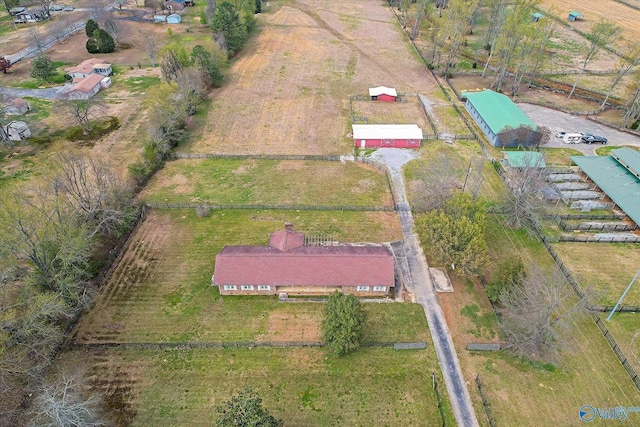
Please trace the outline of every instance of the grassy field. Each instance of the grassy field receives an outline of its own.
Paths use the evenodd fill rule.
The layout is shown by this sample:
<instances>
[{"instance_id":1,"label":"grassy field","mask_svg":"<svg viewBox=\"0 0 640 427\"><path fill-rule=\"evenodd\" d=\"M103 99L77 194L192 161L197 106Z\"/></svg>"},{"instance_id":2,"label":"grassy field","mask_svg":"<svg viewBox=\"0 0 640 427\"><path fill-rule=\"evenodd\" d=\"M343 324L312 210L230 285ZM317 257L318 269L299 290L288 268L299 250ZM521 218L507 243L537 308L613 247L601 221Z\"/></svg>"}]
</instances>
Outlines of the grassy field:
<instances>
[{"instance_id":1,"label":"grassy field","mask_svg":"<svg viewBox=\"0 0 640 427\"><path fill-rule=\"evenodd\" d=\"M605 305L614 305L617 301L637 271L640 264L640 249L637 245L629 244L606 244L570 243L553 243L554 248L577 281L584 287L591 288L595 291L597 303ZM624 301L624 305L640 305L640 287L633 286Z\"/></svg>"},{"instance_id":2,"label":"grassy field","mask_svg":"<svg viewBox=\"0 0 640 427\"><path fill-rule=\"evenodd\" d=\"M471 384L476 374L480 374L497 425L539 426L544 425L577 425L581 422L578 416L579 407L586 404L605 407L622 405L631 407L637 403L638 393L629 378L595 324L588 318L574 320L568 327L560 361L555 366L529 362L512 356L505 352L488 353L470 352L463 349L468 342L483 342L499 340L495 318L480 284L466 283L453 275L455 292L451 294L440 294L439 298L454 340L465 376ZM552 268L554 264L541 243L521 231L513 231L503 226L501 217L490 216L487 231L490 254L493 259L498 259L508 254L519 254L526 265L534 262L545 268ZM477 409L478 416L486 425L486 419L481 409ZM474 401L478 400L476 387L470 388Z\"/></svg>"},{"instance_id":3,"label":"grassy field","mask_svg":"<svg viewBox=\"0 0 640 427\"><path fill-rule=\"evenodd\" d=\"M386 176L378 170L368 165L352 162L245 160L207 159L183 159L167 163L163 169L154 176L141 194L141 198L148 202L188 203L314 205L336 206L340 205L363 206L393 206Z\"/></svg>"},{"instance_id":4,"label":"grassy field","mask_svg":"<svg viewBox=\"0 0 640 427\"><path fill-rule=\"evenodd\" d=\"M269 234L282 228L285 221L292 221L298 230L311 234L328 233L341 242L376 242L397 240L402 237L398 217L390 213L291 211L214 211L208 218L198 218L192 210L151 211L132 239L131 243L97 297L95 307L81 319L74 334L79 342L173 341L268 340L281 340L284 334L294 334L297 340L316 340L318 335L317 328L307 329L304 322L317 320L319 313L318 308L312 304L300 312L301 319L294 322L301 328L288 331L286 319L290 320L295 309L277 304L275 298L263 297L250 298L230 297L220 298L216 288L210 286L215 256L225 245L242 244L267 244ZM224 320L229 322L225 328L210 327ZM372 323L376 324L378 315L372 315ZM381 332L380 337L388 337L388 332ZM394 315L388 315L389 322L393 322ZM414 331L402 332L412 336Z\"/></svg>"},{"instance_id":5,"label":"grassy field","mask_svg":"<svg viewBox=\"0 0 640 427\"><path fill-rule=\"evenodd\" d=\"M570 165L571 161L570 157L576 155L584 155L580 151L568 148L549 148L541 147L540 152L544 154L545 163L550 166L561 166L566 167Z\"/></svg>"},{"instance_id":6,"label":"grassy field","mask_svg":"<svg viewBox=\"0 0 640 427\"><path fill-rule=\"evenodd\" d=\"M420 149L421 158L412 161L406 165L404 171L407 188L408 197L411 204L420 204L425 190L424 179L424 171L430 167L435 159L441 159L436 162L446 162L447 170L452 171L458 182L458 189L463 187L471 163L472 167L467 183L469 191L479 185L479 194L490 203L500 203L506 195L506 188L487 160L482 163L482 172L479 176L474 169L483 158L479 145L474 141L458 141L452 145L437 141L433 141L423 145Z\"/></svg>"},{"instance_id":7,"label":"grassy field","mask_svg":"<svg viewBox=\"0 0 640 427\"><path fill-rule=\"evenodd\" d=\"M362 349L355 353L341 358L330 357L324 349L238 349L216 350L80 350L64 353L64 362L72 369L79 364L93 366L90 372L94 390L103 391L110 397L110 405L118 408L121 425L128 421L134 426L210 426L215 418L215 406L243 388L250 386L263 398L263 404L272 414L291 426L371 426L438 425L442 423L432 385L431 373L435 373L440 386L446 425L455 425L432 346L425 350L398 352L391 349Z\"/></svg>"},{"instance_id":8,"label":"grassy field","mask_svg":"<svg viewBox=\"0 0 640 427\"><path fill-rule=\"evenodd\" d=\"M352 109L354 117L366 118L368 124L417 124L426 133L430 133L430 128L422 108L418 99L413 96L407 96L404 102L398 102L352 101Z\"/></svg>"},{"instance_id":9,"label":"grassy field","mask_svg":"<svg viewBox=\"0 0 640 427\"><path fill-rule=\"evenodd\" d=\"M640 313L616 313L609 322L605 322L605 325L628 360L637 372L640 372L640 342L638 342L640 327ZM601 313L600 317L604 320L608 317L609 313Z\"/></svg>"}]
</instances>

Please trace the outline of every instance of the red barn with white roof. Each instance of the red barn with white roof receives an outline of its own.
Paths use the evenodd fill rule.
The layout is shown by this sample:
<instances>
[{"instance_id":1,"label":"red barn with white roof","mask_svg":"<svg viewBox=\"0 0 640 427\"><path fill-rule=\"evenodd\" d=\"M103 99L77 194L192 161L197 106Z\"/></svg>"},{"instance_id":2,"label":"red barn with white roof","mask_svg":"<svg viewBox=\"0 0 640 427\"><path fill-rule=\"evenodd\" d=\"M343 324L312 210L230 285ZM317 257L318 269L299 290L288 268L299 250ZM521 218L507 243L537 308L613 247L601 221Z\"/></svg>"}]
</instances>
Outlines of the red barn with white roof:
<instances>
[{"instance_id":1,"label":"red barn with white roof","mask_svg":"<svg viewBox=\"0 0 640 427\"><path fill-rule=\"evenodd\" d=\"M352 124L354 143L356 148L382 148L386 147L407 148L419 148L423 137L423 133L421 128L414 124Z\"/></svg>"}]
</instances>

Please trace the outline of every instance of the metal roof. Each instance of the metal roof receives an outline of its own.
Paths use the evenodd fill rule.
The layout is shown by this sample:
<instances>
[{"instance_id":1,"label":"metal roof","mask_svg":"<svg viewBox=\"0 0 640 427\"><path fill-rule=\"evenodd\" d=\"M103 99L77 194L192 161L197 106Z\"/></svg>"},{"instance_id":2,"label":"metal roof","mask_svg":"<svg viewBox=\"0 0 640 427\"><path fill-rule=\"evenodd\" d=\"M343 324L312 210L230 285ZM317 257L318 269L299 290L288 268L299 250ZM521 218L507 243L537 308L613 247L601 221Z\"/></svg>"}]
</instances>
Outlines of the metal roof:
<instances>
[{"instance_id":1,"label":"metal roof","mask_svg":"<svg viewBox=\"0 0 640 427\"><path fill-rule=\"evenodd\" d=\"M423 139L423 134L422 129L415 124L354 124L352 126L354 139Z\"/></svg>"},{"instance_id":2,"label":"metal roof","mask_svg":"<svg viewBox=\"0 0 640 427\"><path fill-rule=\"evenodd\" d=\"M373 88L369 88L369 95L372 96L378 96L384 94L392 96L397 97L397 94L396 89L383 86Z\"/></svg>"},{"instance_id":3,"label":"metal roof","mask_svg":"<svg viewBox=\"0 0 640 427\"><path fill-rule=\"evenodd\" d=\"M546 167L546 165L542 153L530 151L505 151L502 153L506 155L506 162L507 166L515 168L526 168L531 167L538 168L542 168Z\"/></svg>"},{"instance_id":4,"label":"metal roof","mask_svg":"<svg viewBox=\"0 0 640 427\"><path fill-rule=\"evenodd\" d=\"M568 14L571 16L579 17L583 16L583 14L579 12L575 11L573 11Z\"/></svg>"},{"instance_id":5,"label":"metal roof","mask_svg":"<svg viewBox=\"0 0 640 427\"><path fill-rule=\"evenodd\" d=\"M581 170L606 193L608 197L626 213L636 224L640 224L640 179L612 156L571 156L571 160L580 167ZM622 149L612 150L619 153ZM623 151L623 158L625 154Z\"/></svg>"},{"instance_id":6,"label":"metal roof","mask_svg":"<svg viewBox=\"0 0 640 427\"><path fill-rule=\"evenodd\" d=\"M627 147L612 150L610 154L617 161L626 168L634 175L640 179L640 152Z\"/></svg>"},{"instance_id":7,"label":"metal roof","mask_svg":"<svg viewBox=\"0 0 640 427\"><path fill-rule=\"evenodd\" d=\"M533 130L537 130L535 123L514 103L505 95L489 90L485 90L480 92L462 92L462 97L468 99L469 101L482 117L493 133L497 135L502 132L508 127L515 129L522 127L527 127Z\"/></svg>"}]
</instances>

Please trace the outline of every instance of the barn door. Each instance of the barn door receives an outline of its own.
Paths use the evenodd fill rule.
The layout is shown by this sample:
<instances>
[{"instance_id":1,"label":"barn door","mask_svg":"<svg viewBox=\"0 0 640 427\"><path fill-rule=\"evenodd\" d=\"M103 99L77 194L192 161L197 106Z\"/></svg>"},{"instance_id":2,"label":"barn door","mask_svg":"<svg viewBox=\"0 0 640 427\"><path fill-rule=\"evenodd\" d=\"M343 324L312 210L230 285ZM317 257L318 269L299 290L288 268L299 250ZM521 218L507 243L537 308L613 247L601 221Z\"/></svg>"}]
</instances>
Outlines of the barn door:
<instances>
[{"instance_id":1,"label":"barn door","mask_svg":"<svg viewBox=\"0 0 640 427\"><path fill-rule=\"evenodd\" d=\"M381 142L380 146L383 147L394 147L395 145L395 140L391 139L382 139Z\"/></svg>"},{"instance_id":2,"label":"barn door","mask_svg":"<svg viewBox=\"0 0 640 427\"><path fill-rule=\"evenodd\" d=\"M360 148L364 148L362 149L366 148L366 139L365 141L364 139L360 141Z\"/></svg>"}]
</instances>

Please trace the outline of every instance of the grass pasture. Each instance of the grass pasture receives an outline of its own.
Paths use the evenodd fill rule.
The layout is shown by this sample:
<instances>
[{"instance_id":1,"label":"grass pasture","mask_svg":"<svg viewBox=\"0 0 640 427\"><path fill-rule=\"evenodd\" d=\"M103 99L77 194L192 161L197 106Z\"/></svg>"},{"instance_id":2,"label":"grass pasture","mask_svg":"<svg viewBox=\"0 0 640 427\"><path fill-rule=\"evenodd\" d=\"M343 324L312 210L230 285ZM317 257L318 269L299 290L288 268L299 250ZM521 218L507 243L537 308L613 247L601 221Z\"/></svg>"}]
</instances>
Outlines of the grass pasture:
<instances>
[{"instance_id":1,"label":"grass pasture","mask_svg":"<svg viewBox=\"0 0 640 427\"><path fill-rule=\"evenodd\" d=\"M378 170L370 166L355 162L300 161L250 160L205 159L183 159L166 163L165 167L153 177L141 195L145 201L163 203L259 204L349 206L392 206L391 196L386 176Z\"/></svg>"},{"instance_id":2,"label":"grass pasture","mask_svg":"<svg viewBox=\"0 0 640 427\"><path fill-rule=\"evenodd\" d=\"M383 84L396 88L399 92L420 91L428 91L435 83L419 60L413 57L397 26L396 19L384 3L324 2L320 9L298 2L287 2L267 9L257 17L255 37L251 39L229 71L226 85L213 93L211 111L201 138L184 147L184 151L214 153L313 154L339 154L350 152L353 142L346 136L349 131L349 96L367 93L367 88Z\"/></svg>"},{"instance_id":3,"label":"grass pasture","mask_svg":"<svg viewBox=\"0 0 640 427\"><path fill-rule=\"evenodd\" d=\"M553 243L554 248L577 282L586 287L592 287L596 295L596 303L604 305L614 305L618 300L640 266L640 248L633 244L595 244L571 242ZM633 286L623 302L624 305L640 305L640 287Z\"/></svg>"},{"instance_id":4,"label":"grass pasture","mask_svg":"<svg viewBox=\"0 0 640 427\"><path fill-rule=\"evenodd\" d=\"M414 95L405 97L406 102L394 102L362 101L356 100L352 102L353 115L356 117L366 118L368 124L417 124L425 133L429 132L430 127L419 101Z\"/></svg>"},{"instance_id":5,"label":"grass pasture","mask_svg":"<svg viewBox=\"0 0 640 427\"><path fill-rule=\"evenodd\" d=\"M589 317L575 319L568 327L560 362L555 366L529 362L512 356L505 352L469 352L463 348L470 342L484 342L499 339L491 309L480 285L466 283L453 276L455 293L439 295L467 381L471 384L470 389L474 402L478 402L477 390L472 380L479 372L497 425L539 426L544 425L577 425L581 424L578 413L581 406L588 405L603 407L637 405L638 392L599 330ZM528 236L525 231L515 231L503 226L501 218L490 214L487 231L491 259L498 259L506 254L519 254L526 265L535 262L545 268L551 268L554 264L541 242ZM476 404L476 410L480 422L486 424L486 418L481 407ZM608 425L611 421L593 420L594 425ZM627 422L636 423L633 413Z\"/></svg>"},{"instance_id":6,"label":"grass pasture","mask_svg":"<svg viewBox=\"0 0 640 427\"><path fill-rule=\"evenodd\" d=\"M305 319L312 323L317 321L319 308L312 304L298 313L300 330L295 332L285 330L283 319L290 319L296 309L277 304L275 297L230 297L220 298L217 289L210 286L215 256L224 245L241 244L267 244L269 234L282 228L285 221L292 221L298 230L309 233L328 233L341 242L375 242L399 240L401 236L399 221L393 213L290 211L214 211L208 218L198 218L192 210L152 210L131 239L130 244L96 299L95 307L83 316L74 332L77 342L150 342L183 341L283 340L283 334L294 334L296 340L317 340L317 329L306 329ZM381 316L374 310L404 311L394 305L383 304L384 308L372 308L372 325L379 324ZM390 337L384 326L379 326L380 332L378 340L385 340ZM413 339L415 332L407 330L407 340ZM389 324L393 324L395 315L389 315ZM225 322L226 326L222 328L215 326Z\"/></svg>"},{"instance_id":7,"label":"grass pasture","mask_svg":"<svg viewBox=\"0 0 640 427\"><path fill-rule=\"evenodd\" d=\"M77 350L63 354L65 361L71 368L80 365L89 366L94 390L103 391L118 408L121 422L129 421L131 426L210 426L215 418L215 406L243 388L251 385L263 399L263 404L275 416L284 420L286 425L297 426L377 425L382 426L441 425L430 373L435 372L440 386L446 425L455 425L433 348L430 344L427 350L397 352L391 349L362 349L353 354L339 358L328 356L325 349L267 349L183 350Z\"/></svg>"},{"instance_id":8,"label":"grass pasture","mask_svg":"<svg viewBox=\"0 0 640 427\"><path fill-rule=\"evenodd\" d=\"M640 332L640 313L616 313L609 322L605 322L605 325L626 357L629 362L634 368L636 372L640 372L640 344L639 340ZM606 319L609 313L601 313L600 316L602 320Z\"/></svg>"}]
</instances>

